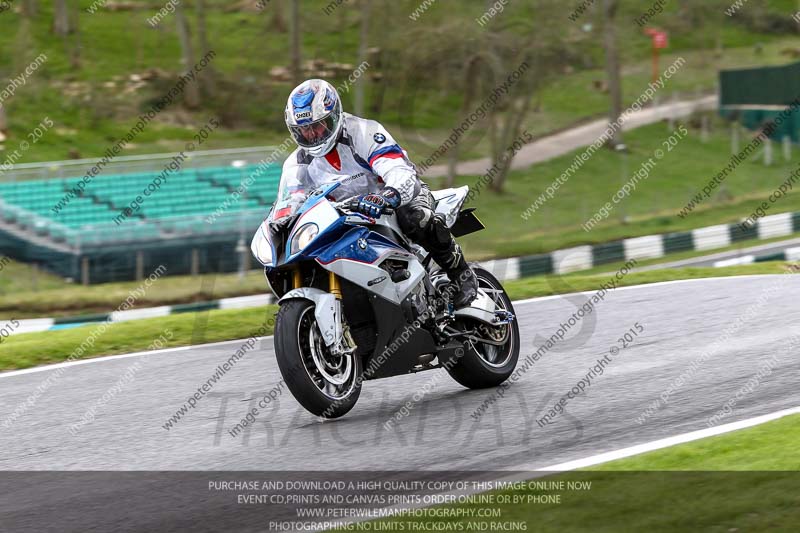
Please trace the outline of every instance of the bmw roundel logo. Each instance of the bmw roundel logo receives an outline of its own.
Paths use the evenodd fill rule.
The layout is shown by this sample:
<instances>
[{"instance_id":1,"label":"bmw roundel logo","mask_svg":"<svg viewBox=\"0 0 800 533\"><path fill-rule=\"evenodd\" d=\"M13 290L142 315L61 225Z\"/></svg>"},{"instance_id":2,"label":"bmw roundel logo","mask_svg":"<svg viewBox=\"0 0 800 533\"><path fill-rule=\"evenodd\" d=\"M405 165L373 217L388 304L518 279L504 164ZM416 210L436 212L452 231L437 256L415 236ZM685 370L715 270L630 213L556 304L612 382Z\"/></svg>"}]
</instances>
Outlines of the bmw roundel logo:
<instances>
[{"instance_id":1,"label":"bmw roundel logo","mask_svg":"<svg viewBox=\"0 0 800 533\"><path fill-rule=\"evenodd\" d=\"M375 133L373 137L376 143L381 143L385 142L386 138L383 134L379 133Z\"/></svg>"},{"instance_id":2,"label":"bmw roundel logo","mask_svg":"<svg viewBox=\"0 0 800 533\"><path fill-rule=\"evenodd\" d=\"M367 243L365 239L363 238L359 238L357 241L358 246L363 250L367 248Z\"/></svg>"}]
</instances>

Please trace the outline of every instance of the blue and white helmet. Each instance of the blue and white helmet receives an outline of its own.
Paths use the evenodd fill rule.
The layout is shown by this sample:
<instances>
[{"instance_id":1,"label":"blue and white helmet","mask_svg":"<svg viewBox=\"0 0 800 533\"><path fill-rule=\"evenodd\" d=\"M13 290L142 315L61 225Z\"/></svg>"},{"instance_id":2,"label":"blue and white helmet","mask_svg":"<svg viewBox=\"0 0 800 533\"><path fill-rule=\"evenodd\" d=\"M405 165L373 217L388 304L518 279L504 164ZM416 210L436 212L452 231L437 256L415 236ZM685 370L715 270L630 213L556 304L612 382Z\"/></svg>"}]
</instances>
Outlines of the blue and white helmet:
<instances>
[{"instance_id":1,"label":"blue and white helmet","mask_svg":"<svg viewBox=\"0 0 800 533\"><path fill-rule=\"evenodd\" d=\"M285 112L285 122L295 142L312 156L317 157L324 156L334 147L343 126L341 101L335 88L326 81L319 79L311 79L303 82L290 92Z\"/></svg>"}]
</instances>

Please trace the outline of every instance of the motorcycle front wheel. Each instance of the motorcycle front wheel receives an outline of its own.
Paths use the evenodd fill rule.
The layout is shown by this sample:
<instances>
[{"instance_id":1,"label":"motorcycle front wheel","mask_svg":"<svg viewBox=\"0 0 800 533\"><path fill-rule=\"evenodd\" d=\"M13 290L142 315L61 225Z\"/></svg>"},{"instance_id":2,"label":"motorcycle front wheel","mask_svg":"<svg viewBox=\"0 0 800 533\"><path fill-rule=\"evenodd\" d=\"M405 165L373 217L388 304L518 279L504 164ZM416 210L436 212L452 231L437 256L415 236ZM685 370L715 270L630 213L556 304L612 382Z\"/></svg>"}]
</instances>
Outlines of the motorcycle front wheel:
<instances>
[{"instance_id":1,"label":"motorcycle front wheel","mask_svg":"<svg viewBox=\"0 0 800 533\"><path fill-rule=\"evenodd\" d=\"M361 386L361 360L356 354L341 355L337 356L333 355L325 344L314 316L315 307L313 302L301 299L296 299L283 302L277 314L274 336L276 357L280 371L287 386L297 401L307 410L313 414L324 418L339 418L352 409L359 397Z\"/></svg>"}]
</instances>

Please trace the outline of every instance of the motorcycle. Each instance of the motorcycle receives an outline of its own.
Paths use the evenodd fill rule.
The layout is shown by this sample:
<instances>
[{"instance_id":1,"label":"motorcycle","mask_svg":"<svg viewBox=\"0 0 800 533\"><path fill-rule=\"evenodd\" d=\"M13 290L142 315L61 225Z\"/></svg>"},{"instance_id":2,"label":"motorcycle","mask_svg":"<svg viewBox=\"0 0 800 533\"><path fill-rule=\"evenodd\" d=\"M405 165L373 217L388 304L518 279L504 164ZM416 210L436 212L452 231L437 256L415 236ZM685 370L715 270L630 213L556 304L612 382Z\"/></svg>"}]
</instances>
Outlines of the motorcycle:
<instances>
[{"instance_id":1,"label":"motorcycle","mask_svg":"<svg viewBox=\"0 0 800 533\"><path fill-rule=\"evenodd\" d=\"M477 298L467 307L453 309L452 299L457 288L423 248L406 239L391 209L376 220L355 211L354 198L336 202L331 194L340 186L339 181L314 189L295 210L288 199L281 200L281 191L266 220L259 227L251 243L252 254L264 266L266 279L279 304L273 333L278 367L290 392L307 411L324 418L340 418L355 406L363 381L443 368L461 385L473 389L497 387L508 378L516 366L519 354L519 329L511 301L500 283L488 270L472 264L479 286ZM461 209L469 190L468 186L433 191L437 216L443 217L455 238L484 229L471 208Z\"/></svg>"}]
</instances>

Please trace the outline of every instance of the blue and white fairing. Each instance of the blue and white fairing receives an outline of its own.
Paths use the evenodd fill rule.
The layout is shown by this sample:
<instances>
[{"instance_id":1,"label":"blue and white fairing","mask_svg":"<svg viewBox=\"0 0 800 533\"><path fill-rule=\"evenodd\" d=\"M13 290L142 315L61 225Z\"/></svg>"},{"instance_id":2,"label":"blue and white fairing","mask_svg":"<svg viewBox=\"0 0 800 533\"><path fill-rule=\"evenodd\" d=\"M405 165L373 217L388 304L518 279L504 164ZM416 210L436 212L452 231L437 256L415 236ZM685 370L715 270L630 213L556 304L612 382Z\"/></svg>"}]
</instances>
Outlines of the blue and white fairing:
<instances>
[{"instance_id":1,"label":"blue and white fairing","mask_svg":"<svg viewBox=\"0 0 800 533\"><path fill-rule=\"evenodd\" d=\"M400 303L421 280L426 271L412 253L383 235L369 229L365 224L380 224L397 227L392 214L376 221L361 215L342 215L326 197L340 184L334 183L319 189L310 195L297 211L295 220L280 254L273 241L269 226L274 214L286 208L277 203L269 218L262 223L252 241L251 248L255 257L267 268L274 268L301 261L314 260L324 269L332 272L396 304ZM388 259L406 262L410 277L397 283L391 280L388 272L379 266Z\"/></svg>"}]
</instances>

